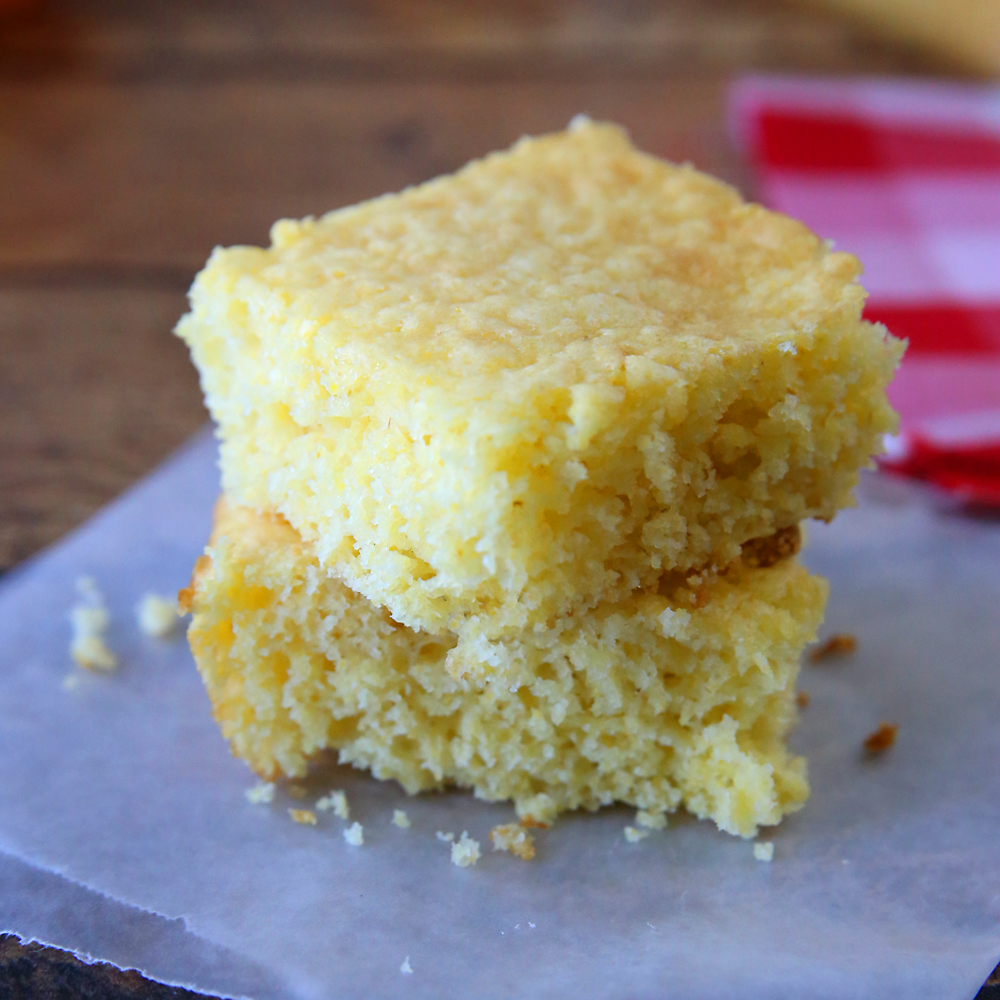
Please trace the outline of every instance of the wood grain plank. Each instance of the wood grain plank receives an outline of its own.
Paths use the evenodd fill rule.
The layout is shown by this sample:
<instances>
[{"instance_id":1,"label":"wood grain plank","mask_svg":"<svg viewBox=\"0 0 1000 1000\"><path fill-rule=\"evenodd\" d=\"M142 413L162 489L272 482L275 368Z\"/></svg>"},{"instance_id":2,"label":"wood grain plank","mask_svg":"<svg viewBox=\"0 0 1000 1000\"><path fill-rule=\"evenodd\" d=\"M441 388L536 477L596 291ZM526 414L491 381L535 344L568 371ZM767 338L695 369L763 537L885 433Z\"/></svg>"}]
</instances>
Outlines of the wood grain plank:
<instances>
[{"instance_id":1,"label":"wood grain plank","mask_svg":"<svg viewBox=\"0 0 1000 1000\"><path fill-rule=\"evenodd\" d=\"M12 22L0 36L0 71L6 75L93 76L122 81L267 76L274 78L333 77L364 78L566 76L676 75L748 68L854 72L916 72L927 69L927 60L902 46L885 43L852 19L781 0L618 0L614 4L587 0L517 0L501 4L486 0L374 0L346 2L260 0L244 3L204 3L197 0L146 0L141 4L110 0L65 0L47 5L39 15Z\"/></svg>"},{"instance_id":2,"label":"wood grain plank","mask_svg":"<svg viewBox=\"0 0 1000 1000\"><path fill-rule=\"evenodd\" d=\"M0 570L9 567L77 525L153 467L207 420L197 381L183 344L170 333L185 304L183 292L127 289L71 290L0 289L0 441Z\"/></svg>"},{"instance_id":3,"label":"wood grain plank","mask_svg":"<svg viewBox=\"0 0 1000 1000\"><path fill-rule=\"evenodd\" d=\"M523 134L562 128L577 111L624 123L642 147L674 160L688 160L735 181L743 180L737 158L726 141L722 120L724 79L468 83L282 84L240 82L207 86L40 83L0 87L0 272L29 277L33 270L85 268L146 272L159 268L193 275L215 244L266 243L269 225L277 218L319 213L455 169L473 157L507 145Z\"/></svg>"}]
</instances>

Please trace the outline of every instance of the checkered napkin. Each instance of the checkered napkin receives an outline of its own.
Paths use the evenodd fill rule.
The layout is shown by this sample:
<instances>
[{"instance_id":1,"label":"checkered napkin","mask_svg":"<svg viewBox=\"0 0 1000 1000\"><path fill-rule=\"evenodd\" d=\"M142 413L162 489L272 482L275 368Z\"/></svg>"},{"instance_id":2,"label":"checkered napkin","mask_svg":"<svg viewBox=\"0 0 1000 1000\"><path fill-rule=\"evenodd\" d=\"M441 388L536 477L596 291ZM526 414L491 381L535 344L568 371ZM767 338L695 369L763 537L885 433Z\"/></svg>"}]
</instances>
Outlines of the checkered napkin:
<instances>
[{"instance_id":1,"label":"checkered napkin","mask_svg":"<svg viewBox=\"0 0 1000 1000\"><path fill-rule=\"evenodd\" d=\"M838 248L858 254L865 267L863 282L870 294L864 315L909 340L909 349L888 394L901 416L901 434L888 440L883 467L930 482L975 505L1000 506L1000 89L884 80L819 81L788 78L750 78L736 82L729 97L732 134L757 169L757 197L769 206L800 219Z\"/></svg>"}]
</instances>

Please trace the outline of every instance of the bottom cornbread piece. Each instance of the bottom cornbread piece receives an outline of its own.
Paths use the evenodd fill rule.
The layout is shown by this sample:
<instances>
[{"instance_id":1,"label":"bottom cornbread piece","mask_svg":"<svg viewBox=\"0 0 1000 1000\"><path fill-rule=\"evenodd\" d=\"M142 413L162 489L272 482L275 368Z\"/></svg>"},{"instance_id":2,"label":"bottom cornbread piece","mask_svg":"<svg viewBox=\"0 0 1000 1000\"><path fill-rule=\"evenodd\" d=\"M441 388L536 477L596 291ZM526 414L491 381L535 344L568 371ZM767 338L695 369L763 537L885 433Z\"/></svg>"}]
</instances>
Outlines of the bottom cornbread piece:
<instances>
[{"instance_id":1,"label":"bottom cornbread piece","mask_svg":"<svg viewBox=\"0 0 1000 1000\"><path fill-rule=\"evenodd\" d=\"M383 779L394 778L410 793L456 784L487 800L513 800L519 815L545 822L562 810L624 802L646 810L674 810L680 805L731 833L748 836L801 806L808 794L804 760L787 753L783 738L795 718L794 687L800 653L821 619L827 585L788 557L764 569L740 561L714 580L672 583L665 593L645 592L483 647L489 670L447 660L455 637L416 632L391 620L389 613L325 574L309 548L284 520L222 502L218 505L213 537L181 602L194 614L188 637L223 733L236 753L263 777L301 776L313 756L326 749Z\"/></svg>"}]
</instances>

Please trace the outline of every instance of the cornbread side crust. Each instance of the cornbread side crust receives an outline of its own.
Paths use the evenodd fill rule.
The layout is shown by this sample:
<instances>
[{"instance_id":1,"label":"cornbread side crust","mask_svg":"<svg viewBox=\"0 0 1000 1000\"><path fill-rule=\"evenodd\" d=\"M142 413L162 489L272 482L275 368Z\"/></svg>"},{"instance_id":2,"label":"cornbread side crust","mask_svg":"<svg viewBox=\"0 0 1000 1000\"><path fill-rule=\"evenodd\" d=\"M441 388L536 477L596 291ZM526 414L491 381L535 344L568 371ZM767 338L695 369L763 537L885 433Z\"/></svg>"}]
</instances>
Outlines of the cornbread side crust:
<instances>
[{"instance_id":1,"label":"cornbread side crust","mask_svg":"<svg viewBox=\"0 0 1000 1000\"><path fill-rule=\"evenodd\" d=\"M649 811L673 811L680 805L731 833L748 836L801 806L808 794L804 761L788 753L782 740L795 718L794 689L799 654L821 619L827 585L789 558L764 570L736 565L703 586L708 598L699 606L683 583L664 595L652 589L489 645L494 669L450 672L444 661L456 638L413 631L326 573L309 545L281 518L220 501L212 539L192 579L190 642L221 728L236 753L264 778L304 775L310 758L325 749L337 749L341 760L399 782L410 793L456 784L489 801L512 799L520 815L537 816L541 802L553 812L623 802Z\"/></svg>"},{"instance_id":2,"label":"cornbread side crust","mask_svg":"<svg viewBox=\"0 0 1000 1000\"><path fill-rule=\"evenodd\" d=\"M176 331L189 344L220 436L224 488L236 502L281 513L312 546L324 568L406 625L432 633L458 631L461 641L485 641L655 585L664 570L729 565L744 542L848 506L858 473L897 422L883 392L902 354L902 343L860 318L864 297L857 258L830 250L800 223L741 200L735 190L699 172L638 152L619 128L580 120L564 133L524 140L446 177L315 219L278 222L269 248L216 249L191 290L191 309Z\"/></svg>"}]
</instances>

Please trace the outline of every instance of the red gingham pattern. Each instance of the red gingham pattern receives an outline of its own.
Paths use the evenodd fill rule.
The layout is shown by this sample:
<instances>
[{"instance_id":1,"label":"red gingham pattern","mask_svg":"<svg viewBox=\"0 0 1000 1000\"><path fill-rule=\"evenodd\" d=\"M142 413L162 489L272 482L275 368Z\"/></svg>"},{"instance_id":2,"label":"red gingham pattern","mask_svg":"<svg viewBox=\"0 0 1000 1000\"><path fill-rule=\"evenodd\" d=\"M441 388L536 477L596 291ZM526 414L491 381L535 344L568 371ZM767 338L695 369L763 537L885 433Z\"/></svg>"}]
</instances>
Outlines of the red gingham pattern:
<instances>
[{"instance_id":1,"label":"red gingham pattern","mask_svg":"<svg viewBox=\"0 0 1000 1000\"><path fill-rule=\"evenodd\" d=\"M1000 506L1000 89L880 80L827 81L751 77L737 83L731 93L731 124L734 136L757 169L758 197L769 206L800 219L838 248L857 254L866 268L863 283L870 293L865 315L909 341L908 353L888 394L901 415L901 434L888 441L884 467L931 482L972 503Z\"/></svg>"}]
</instances>

